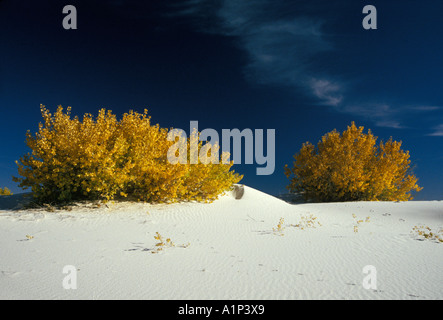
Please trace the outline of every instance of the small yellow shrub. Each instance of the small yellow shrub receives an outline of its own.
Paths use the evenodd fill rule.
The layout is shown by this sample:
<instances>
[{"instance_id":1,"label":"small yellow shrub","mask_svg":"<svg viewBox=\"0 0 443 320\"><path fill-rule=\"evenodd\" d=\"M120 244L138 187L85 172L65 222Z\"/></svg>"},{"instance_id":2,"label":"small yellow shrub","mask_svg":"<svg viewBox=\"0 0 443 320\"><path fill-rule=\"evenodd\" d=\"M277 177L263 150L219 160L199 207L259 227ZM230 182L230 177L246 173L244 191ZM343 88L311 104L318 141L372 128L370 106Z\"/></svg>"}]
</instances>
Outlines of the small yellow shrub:
<instances>
[{"instance_id":1,"label":"small yellow shrub","mask_svg":"<svg viewBox=\"0 0 443 320\"><path fill-rule=\"evenodd\" d=\"M19 182L19 186L25 189L30 188L37 202L63 202L77 200L117 199L127 197L150 202L166 202L195 200L200 201L210 201L215 199L223 192L239 181L242 177L230 170L234 163L224 164L170 164L167 158L168 149L173 143L167 139L168 129L160 128L158 124L152 125L146 109L143 114L131 111L125 114L119 122L110 110L101 109L96 118L86 113L81 121L78 117L71 118L69 106L65 113L60 105L55 114L51 114L45 107L41 105L41 111L44 122L40 123L38 132L34 134L27 132L26 141L32 152L23 156L17 161L19 177L14 177L14 181Z\"/></svg>"},{"instance_id":2,"label":"small yellow shrub","mask_svg":"<svg viewBox=\"0 0 443 320\"><path fill-rule=\"evenodd\" d=\"M282 236L285 234L283 233L285 229L284 224L284 219L282 216L279 221L279 223L278 223L276 228L273 228L274 235L275 234Z\"/></svg>"},{"instance_id":3,"label":"small yellow shrub","mask_svg":"<svg viewBox=\"0 0 443 320\"><path fill-rule=\"evenodd\" d=\"M291 226L294 227L298 228L302 230L309 228L315 228L318 226L322 226L321 224L313 214L308 214L310 215L302 215L299 223L294 225L292 223Z\"/></svg>"},{"instance_id":4,"label":"small yellow shrub","mask_svg":"<svg viewBox=\"0 0 443 320\"><path fill-rule=\"evenodd\" d=\"M154 237L155 240L157 240L156 247L156 249L150 252L154 254L155 254L160 252L169 247L176 247L176 246L172 241L170 238L165 239L161 236L159 232L156 232L156 234ZM190 242L186 244L178 245L178 247L185 248L189 247L190 246Z\"/></svg>"}]
</instances>

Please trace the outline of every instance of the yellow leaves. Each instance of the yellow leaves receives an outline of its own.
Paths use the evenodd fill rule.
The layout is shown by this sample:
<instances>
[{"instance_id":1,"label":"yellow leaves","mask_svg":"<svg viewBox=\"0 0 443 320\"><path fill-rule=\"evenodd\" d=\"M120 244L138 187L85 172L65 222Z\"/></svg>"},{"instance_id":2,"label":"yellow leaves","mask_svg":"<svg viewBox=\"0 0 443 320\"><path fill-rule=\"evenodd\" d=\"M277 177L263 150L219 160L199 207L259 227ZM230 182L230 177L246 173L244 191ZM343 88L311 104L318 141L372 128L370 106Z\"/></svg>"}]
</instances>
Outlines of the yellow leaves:
<instances>
[{"instance_id":1,"label":"yellow leaves","mask_svg":"<svg viewBox=\"0 0 443 320\"><path fill-rule=\"evenodd\" d=\"M410 194L412 190L418 191L422 190L416 184L417 178L410 173L409 153L401 150L401 142L397 142L390 139L385 143L376 144L377 139L369 130L367 134L363 133L363 127L356 127L353 122L342 134L334 130L323 136L315 148L309 141L303 145L299 153L294 156L293 169L285 165L285 174L290 181L288 188L291 192L302 192L307 199L318 201L396 200L408 200L412 198Z\"/></svg>"},{"instance_id":2,"label":"yellow leaves","mask_svg":"<svg viewBox=\"0 0 443 320\"><path fill-rule=\"evenodd\" d=\"M173 142L167 140L168 130L152 124L146 109L142 114L132 111L125 113L119 122L110 110L100 109L96 118L86 113L81 121L78 117L71 118L69 107L65 113L60 105L53 115L45 107L41 106L43 120L36 134L27 133L27 144L33 153L25 155L17 162L19 178L14 177L14 181L19 182L22 189L31 188L37 200L54 202L84 199L112 199L117 196L128 197L151 202L170 202L186 200L211 201L242 178L229 170L233 164L196 164L172 165L167 160L167 151Z\"/></svg>"},{"instance_id":3,"label":"yellow leaves","mask_svg":"<svg viewBox=\"0 0 443 320\"><path fill-rule=\"evenodd\" d=\"M434 241L439 243L443 243L443 228L440 228L439 231L432 231L432 230L429 226L425 226L422 225L418 226L414 226L412 229L411 233L412 233L417 236L421 240L427 240Z\"/></svg>"},{"instance_id":4,"label":"yellow leaves","mask_svg":"<svg viewBox=\"0 0 443 320\"><path fill-rule=\"evenodd\" d=\"M301 215L301 219L300 219L299 223L286 225L286 226L293 227L298 229L303 230L310 228L314 228L318 227L322 225L313 214L307 214L305 215ZM277 225L277 227L272 229L273 230L273 234L281 236L284 236L284 232L286 228L285 225L285 218L281 217Z\"/></svg>"},{"instance_id":5,"label":"yellow leaves","mask_svg":"<svg viewBox=\"0 0 443 320\"><path fill-rule=\"evenodd\" d=\"M2 195L6 196L10 195L14 195L13 194L6 186L4 189L0 188L0 196Z\"/></svg>"},{"instance_id":6,"label":"yellow leaves","mask_svg":"<svg viewBox=\"0 0 443 320\"><path fill-rule=\"evenodd\" d=\"M368 216L364 219L366 220L360 219L358 220L356 215L354 214L352 214L352 216L354 220L354 224L353 229L354 233L358 233L359 227L362 223L369 223L370 221L370 217Z\"/></svg>"}]
</instances>

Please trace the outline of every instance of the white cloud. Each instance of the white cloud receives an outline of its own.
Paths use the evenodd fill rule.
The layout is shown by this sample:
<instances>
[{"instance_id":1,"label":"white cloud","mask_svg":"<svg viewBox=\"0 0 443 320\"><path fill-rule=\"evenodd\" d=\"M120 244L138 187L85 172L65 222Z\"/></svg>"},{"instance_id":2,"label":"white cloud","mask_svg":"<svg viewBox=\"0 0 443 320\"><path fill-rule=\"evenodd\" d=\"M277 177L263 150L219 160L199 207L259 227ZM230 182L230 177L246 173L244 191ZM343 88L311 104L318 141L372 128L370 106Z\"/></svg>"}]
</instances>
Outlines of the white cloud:
<instances>
[{"instance_id":1,"label":"white cloud","mask_svg":"<svg viewBox=\"0 0 443 320\"><path fill-rule=\"evenodd\" d=\"M364 104L351 104L342 106L336 109L342 113L352 114L358 116L362 118L367 119L374 122L376 126L383 127L398 129L402 129L407 128L401 124L400 119L402 113L402 109L394 107L392 105L385 103L366 103Z\"/></svg>"},{"instance_id":2,"label":"white cloud","mask_svg":"<svg viewBox=\"0 0 443 320\"><path fill-rule=\"evenodd\" d=\"M443 108L439 106L429 105L414 105L412 106L407 106L408 109L414 111L422 112L423 111L434 111L442 109Z\"/></svg>"},{"instance_id":3,"label":"white cloud","mask_svg":"<svg viewBox=\"0 0 443 320\"><path fill-rule=\"evenodd\" d=\"M320 79L312 79L310 83L311 88L314 95L318 98L325 104L331 106L338 106L343 98L341 94L342 89L340 85L332 82L328 80Z\"/></svg>"},{"instance_id":4,"label":"white cloud","mask_svg":"<svg viewBox=\"0 0 443 320\"><path fill-rule=\"evenodd\" d=\"M399 121L395 120L387 119L382 119L384 120L379 120L375 121L375 125L379 127L393 128L396 129L403 129L406 127L402 125L401 125Z\"/></svg>"}]
</instances>

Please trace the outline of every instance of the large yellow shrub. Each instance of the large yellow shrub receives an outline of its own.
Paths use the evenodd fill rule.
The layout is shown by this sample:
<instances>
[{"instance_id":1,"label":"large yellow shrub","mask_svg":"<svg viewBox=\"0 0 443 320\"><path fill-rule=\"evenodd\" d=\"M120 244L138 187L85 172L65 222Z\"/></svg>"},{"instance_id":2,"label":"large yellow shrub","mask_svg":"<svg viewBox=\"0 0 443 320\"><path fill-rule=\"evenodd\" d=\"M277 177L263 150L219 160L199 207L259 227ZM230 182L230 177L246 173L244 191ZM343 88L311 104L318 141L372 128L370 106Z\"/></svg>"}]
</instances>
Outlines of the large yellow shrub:
<instances>
[{"instance_id":1,"label":"large yellow shrub","mask_svg":"<svg viewBox=\"0 0 443 320\"><path fill-rule=\"evenodd\" d=\"M288 188L291 192L299 192L303 194L306 200L321 201L336 201L383 200L387 201L396 200L412 200L411 190L419 191L423 189L417 185L417 179L410 171L409 152L401 150L401 143L390 139L384 143L376 144L377 139L369 130L367 134L363 133L364 127L357 127L353 123L341 134L335 130L324 135L316 147L308 142L303 145L299 153L294 156L295 160L292 169L285 165L285 173L290 181Z\"/></svg>"},{"instance_id":2,"label":"large yellow shrub","mask_svg":"<svg viewBox=\"0 0 443 320\"><path fill-rule=\"evenodd\" d=\"M32 152L21 157L17 164L20 177L15 177L14 181L19 182L22 189L31 188L35 199L41 202L60 202L85 199L112 199L125 197L152 202L168 202L188 200L211 201L242 178L230 170L233 163L225 164L170 164L167 158L168 149L174 143L167 139L168 129L160 128L158 124L152 125L146 110L143 114L131 111L123 115L119 122L110 110L101 109L96 118L86 113L81 121L78 117L71 118L69 107L64 113L61 105L53 116L44 106L40 106L44 122L40 123L38 132L33 135L28 130L26 142Z\"/></svg>"}]
</instances>

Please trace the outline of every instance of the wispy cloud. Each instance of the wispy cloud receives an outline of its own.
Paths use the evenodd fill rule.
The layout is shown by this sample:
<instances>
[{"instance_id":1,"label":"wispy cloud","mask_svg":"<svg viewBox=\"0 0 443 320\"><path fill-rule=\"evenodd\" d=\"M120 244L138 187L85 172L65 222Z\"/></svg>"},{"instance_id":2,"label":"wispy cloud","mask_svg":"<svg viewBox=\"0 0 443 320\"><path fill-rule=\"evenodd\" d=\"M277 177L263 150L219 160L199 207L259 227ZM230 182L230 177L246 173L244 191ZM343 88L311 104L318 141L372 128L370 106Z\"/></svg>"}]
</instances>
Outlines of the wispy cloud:
<instances>
[{"instance_id":1,"label":"wispy cloud","mask_svg":"<svg viewBox=\"0 0 443 320\"><path fill-rule=\"evenodd\" d=\"M443 109L441 106L421 105L415 105L410 106L406 106L406 108L412 111L422 112L427 111L435 111Z\"/></svg>"},{"instance_id":2,"label":"wispy cloud","mask_svg":"<svg viewBox=\"0 0 443 320\"><path fill-rule=\"evenodd\" d=\"M332 44L325 40L322 29L324 21L289 12L283 13L288 3L280 0L270 1L261 0L249 1L227 0L212 2L217 4L209 7L207 1L199 0L188 0L180 10L181 15L188 12L201 17L206 17L205 22L212 16L213 25L204 23L198 27L200 31L235 37L240 47L247 53L248 61L243 71L248 80L263 84L274 84L300 88L329 105L337 105L341 100L339 92L341 88L338 83L333 83L327 76L316 74L312 71L315 55L332 49Z\"/></svg>"},{"instance_id":3,"label":"wispy cloud","mask_svg":"<svg viewBox=\"0 0 443 320\"><path fill-rule=\"evenodd\" d=\"M442 107L426 105L407 105L388 103L360 103L352 104L350 103L337 106L336 110L344 113L356 115L364 119L372 121L376 126L397 129L405 129L410 127L404 124L404 118L416 118L417 116L443 109Z\"/></svg>"},{"instance_id":4,"label":"wispy cloud","mask_svg":"<svg viewBox=\"0 0 443 320\"><path fill-rule=\"evenodd\" d=\"M322 79L312 79L310 83L311 89L314 95L322 101L322 103L331 106L338 106L341 102L343 98L341 94L342 90L341 86L328 80Z\"/></svg>"},{"instance_id":5,"label":"wispy cloud","mask_svg":"<svg viewBox=\"0 0 443 320\"><path fill-rule=\"evenodd\" d=\"M433 128L433 132L427 135L432 136L443 136L443 124L439 124L441 125L438 125Z\"/></svg>"},{"instance_id":6,"label":"wispy cloud","mask_svg":"<svg viewBox=\"0 0 443 320\"><path fill-rule=\"evenodd\" d=\"M393 128L398 129L404 128L397 119L398 119L401 112L399 108L395 108L388 104L384 103L364 103L362 104L348 104L338 107L338 111L349 114L359 115L362 118L370 120L374 122L376 126L383 127Z\"/></svg>"}]
</instances>

